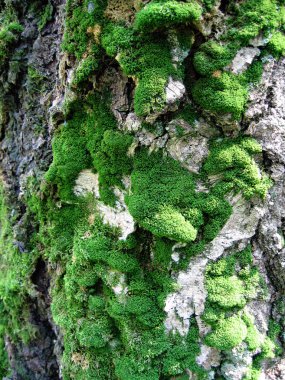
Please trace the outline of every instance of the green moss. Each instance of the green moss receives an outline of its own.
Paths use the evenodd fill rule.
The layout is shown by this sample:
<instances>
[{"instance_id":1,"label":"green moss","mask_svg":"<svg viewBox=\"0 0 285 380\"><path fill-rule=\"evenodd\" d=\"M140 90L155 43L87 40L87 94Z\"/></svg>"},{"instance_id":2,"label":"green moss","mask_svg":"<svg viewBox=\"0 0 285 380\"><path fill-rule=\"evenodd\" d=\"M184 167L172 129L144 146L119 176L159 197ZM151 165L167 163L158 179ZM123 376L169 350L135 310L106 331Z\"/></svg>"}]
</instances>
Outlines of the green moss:
<instances>
[{"instance_id":1,"label":"green moss","mask_svg":"<svg viewBox=\"0 0 285 380\"><path fill-rule=\"evenodd\" d=\"M275 0L247 0L239 5L235 6L235 14L232 18L229 23L231 28L228 36L225 37L240 41L244 45L248 44L249 40L257 36L260 31L268 32L278 27L280 22L280 15L278 11L277 4Z\"/></svg>"},{"instance_id":2,"label":"green moss","mask_svg":"<svg viewBox=\"0 0 285 380\"><path fill-rule=\"evenodd\" d=\"M207 289L209 293L208 298L209 302L214 303L225 309L236 307L244 307L246 303L246 299L245 299L243 282L235 276L229 277L220 277L207 280Z\"/></svg>"},{"instance_id":3,"label":"green moss","mask_svg":"<svg viewBox=\"0 0 285 380\"><path fill-rule=\"evenodd\" d=\"M3 65L9 56L14 46L18 40L20 35L23 31L23 27L18 21L17 15L14 10L11 6L6 6L0 14L0 25L1 23L0 32L0 65Z\"/></svg>"},{"instance_id":4,"label":"green moss","mask_svg":"<svg viewBox=\"0 0 285 380\"><path fill-rule=\"evenodd\" d=\"M92 44L89 44L90 40L88 33L89 28L94 27L96 23L100 25L102 23L104 10L107 2L104 0L94 1L83 0L85 1L67 0L66 11L67 12L64 36L63 38L62 49L73 55L78 59L81 59L84 53L90 48L92 49ZM93 2L93 7L87 5Z\"/></svg>"},{"instance_id":5,"label":"green moss","mask_svg":"<svg viewBox=\"0 0 285 380\"><path fill-rule=\"evenodd\" d=\"M97 56L94 54L89 56L81 61L77 69L76 68L75 76L72 83L75 87L86 81L90 75L94 73L99 67L99 50Z\"/></svg>"},{"instance_id":6,"label":"green moss","mask_svg":"<svg viewBox=\"0 0 285 380\"><path fill-rule=\"evenodd\" d=\"M26 344L35 337L36 329L31 323L29 305L29 295L28 291L31 287L30 277L32 274L39 254L35 249L31 255L25 253L21 253L14 240L12 226L12 217L11 210L7 203L8 195L1 180L0 189L0 265L1 270L0 287L0 374L3 376L8 375L8 359L4 344L4 337L9 336L12 341L20 341ZM25 249L29 248L26 245Z\"/></svg>"},{"instance_id":7,"label":"green moss","mask_svg":"<svg viewBox=\"0 0 285 380\"><path fill-rule=\"evenodd\" d=\"M171 0L173 1L166 1L158 3L153 2L147 5L140 11L136 14L136 18L135 22L134 27L140 31L147 32L151 32L157 29L166 28L180 24L190 23L199 19L201 15L202 10L199 4L195 2L189 3L181 3Z\"/></svg>"},{"instance_id":8,"label":"green moss","mask_svg":"<svg viewBox=\"0 0 285 380\"><path fill-rule=\"evenodd\" d=\"M229 64L234 57L236 49L232 48L229 46L220 44L220 43L210 40L200 46L199 51L194 55L193 64L196 71L200 74L204 76L211 76L215 71L223 69L227 65Z\"/></svg>"},{"instance_id":9,"label":"green moss","mask_svg":"<svg viewBox=\"0 0 285 380\"><path fill-rule=\"evenodd\" d=\"M233 119L237 120L241 118L241 116L244 111L247 101L248 93L246 87L240 83L239 79L236 75L228 73L221 73L216 76L208 78L200 78L195 84L192 91L194 101L204 109L211 112L224 115L227 114L231 114Z\"/></svg>"},{"instance_id":10,"label":"green moss","mask_svg":"<svg viewBox=\"0 0 285 380\"><path fill-rule=\"evenodd\" d=\"M240 317L233 316L226 319L218 321L218 322L214 331L208 334L205 338L205 343L211 347L215 347L221 350L227 350L231 349L235 347L239 344L246 338L247 332L247 328L245 324Z\"/></svg>"},{"instance_id":11,"label":"green moss","mask_svg":"<svg viewBox=\"0 0 285 380\"><path fill-rule=\"evenodd\" d=\"M261 147L256 141L250 138L244 138L230 139L226 138L222 140L219 139L213 142L210 148L210 153L203 168L208 176L219 176L220 180L226 184L230 185L235 192L241 191L244 197L248 199L254 196L258 196L262 198L266 196L268 190L271 185L271 181L266 176L262 176L259 169L252 156L255 154L261 153ZM220 187L218 186L215 191L220 191Z\"/></svg>"},{"instance_id":12,"label":"green moss","mask_svg":"<svg viewBox=\"0 0 285 380\"><path fill-rule=\"evenodd\" d=\"M283 33L279 32L276 32L271 38L268 44L268 47L269 51L274 57L279 58L285 54L285 36Z\"/></svg>"},{"instance_id":13,"label":"green moss","mask_svg":"<svg viewBox=\"0 0 285 380\"><path fill-rule=\"evenodd\" d=\"M49 2L45 7L40 17L40 19L38 23L38 27L41 32L45 26L48 22L52 20L53 11L53 7L51 3Z\"/></svg>"},{"instance_id":14,"label":"green moss","mask_svg":"<svg viewBox=\"0 0 285 380\"><path fill-rule=\"evenodd\" d=\"M261 278L257 270L253 265L252 260L251 248L249 246L244 250L220 259L216 262L208 264L205 275L206 279L205 284L208 296L207 297L205 310L203 316L203 320L212 327L212 331L205 338L206 344L223 350L227 350L233 348L243 341L247 343L249 349L254 351L262 346L264 338L255 327L254 318L249 314L242 311L250 300L256 299L260 286Z\"/></svg>"},{"instance_id":15,"label":"green moss","mask_svg":"<svg viewBox=\"0 0 285 380\"><path fill-rule=\"evenodd\" d=\"M94 155L93 163L100 176L99 178L101 199L107 203L109 199L106 195L110 187L115 185L121 187L123 186L121 180L124 175L130 174L132 167L132 160L128 155L128 150L133 141L132 136L111 130L106 130L102 137L100 149Z\"/></svg>"},{"instance_id":16,"label":"green moss","mask_svg":"<svg viewBox=\"0 0 285 380\"><path fill-rule=\"evenodd\" d=\"M53 162L45 176L46 180L51 183L57 185L58 193L61 199L68 200L74 198L72 187L72 183L74 186L77 177L81 170L88 168L91 164L91 158L86 148L86 137L84 131L81 127L86 116L81 110L73 114L73 118L60 127L53 139L52 145L53 151Z\"/></svg>"}]
</instances>

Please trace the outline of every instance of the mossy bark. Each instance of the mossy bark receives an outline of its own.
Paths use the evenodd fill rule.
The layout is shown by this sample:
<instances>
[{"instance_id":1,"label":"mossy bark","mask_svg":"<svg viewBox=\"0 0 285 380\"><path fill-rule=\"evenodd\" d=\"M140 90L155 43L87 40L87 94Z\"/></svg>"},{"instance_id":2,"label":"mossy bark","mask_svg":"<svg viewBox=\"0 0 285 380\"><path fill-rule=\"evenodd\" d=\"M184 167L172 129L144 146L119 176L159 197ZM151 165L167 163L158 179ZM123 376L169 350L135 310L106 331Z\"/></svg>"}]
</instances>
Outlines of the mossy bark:
<instances>
[{"instance_id":1,"label":"mossy bark","mask_svg":"<svg viewBox=\"0 0 285 380\"><path fill-rule=\"evenodd\" d=\"M0 377L13 380L32 379L118 380L257 379L261 376L276 379L282 368L285 324L284 295L284 198L285 138L283 134L285 86L283 75L285 68L285 6L282 0L204 1L154 0L150 1L76 0L17 1L5 0L0 3L0 294Z\"/></svg>"}]
</instances>

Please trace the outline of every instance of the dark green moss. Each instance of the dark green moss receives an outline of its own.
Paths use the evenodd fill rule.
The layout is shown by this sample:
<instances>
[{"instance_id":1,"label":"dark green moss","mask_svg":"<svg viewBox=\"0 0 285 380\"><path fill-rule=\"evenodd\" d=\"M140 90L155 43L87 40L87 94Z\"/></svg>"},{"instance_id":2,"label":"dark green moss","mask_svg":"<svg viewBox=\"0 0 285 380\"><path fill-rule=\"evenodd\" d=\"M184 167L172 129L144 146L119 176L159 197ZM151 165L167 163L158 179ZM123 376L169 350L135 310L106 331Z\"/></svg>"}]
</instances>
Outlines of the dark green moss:
<instances>
[{"instance_id":1,"label":"dark green moss","mask_svg":"<svg viewBox=\"0 0 285 380\"><path fill-rule=\"evenodd\" d=\"M2 66L10 55L13 48L18 40L20 35L23 30L23 26L19 23L17 15L14 9L10 6L5 6L0 15L0 25L1 23L0 32L0 65Z\"/></svg>"}]
</instances>

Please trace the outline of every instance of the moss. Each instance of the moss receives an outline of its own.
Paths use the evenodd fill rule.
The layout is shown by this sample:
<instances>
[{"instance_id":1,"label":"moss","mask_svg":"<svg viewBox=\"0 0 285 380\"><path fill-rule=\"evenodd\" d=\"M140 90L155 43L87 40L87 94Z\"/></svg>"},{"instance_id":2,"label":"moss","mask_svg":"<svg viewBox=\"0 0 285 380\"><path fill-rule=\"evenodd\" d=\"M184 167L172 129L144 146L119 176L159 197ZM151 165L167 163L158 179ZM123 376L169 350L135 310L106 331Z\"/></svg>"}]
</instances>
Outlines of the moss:
<instances>
[{"instance_id":1,"label":"moss","mask_svg":"<svg viewBox=\"0 0 285 380\"><path fill-rule=\"evenodd\" d=\"M19 23L15 10L10 6L6 6L0 14L0 25L1 23L0 31L0 65L3 65L11 53L12 50L18 40L20 35L23 31L23 26Z\"/></svg>"},{"instance_id":2,"label":"moss","mask_svg":"<svg viewBox=\"0 0 285 380\"><path fill-rule=\"evenodd\" d=\"M35 248L32 255L24 254L17 248L17 242L14 241L12 226L12 217L11 210L7 202L8 195L1 180L0 189L0 265L1 270L0 289L0 372L3 376L8 375L8 359L4 344L4 337L9 336L12 341L20 341L26 344L35 337L36 329L32 324L30 319L29 300L29 290L31 286L30 277L32 274L39 254Z\"/></svg>"},{"instance_id":3,"label":"moss","mask_svg":"<svg viewBox=\"0 0 285 380\"><path fill-rule=\"evenodd\" d=\"M38 27L41 32L45 26L48 22L52 20L53 11L53 7L51 3L49 2L45 7L40 17L40 19L38 23Z\"/></svg>"},{"instance_id":4,"label":"moss","mask_svg":"<svg viewBox=\"0 0 285 380\"><path fill-rule=\"evenodd\" d=\"M208 176L215 175L220 176L220 180L226 184L229 184L235 192L241 191L244 197L248 199L254 196L258 196L262 198L266 196L268 190L271 185L271 181L266 176L262 176L258 167L252 157L255 154L261 153L261 147L256 141L250 138L246 138L228 139L226 138L222 140L217 140L213 142L210 148L210 153L203 168ZM219 185L215 190L220 191Z\"/></svg>"},{"instance_id":5,"label":"moss","mask_svg":"<svg viewBox=\"0 0 285 380\"><path fill-rule=\"evenodd\" d=\"M209 293L208 298L209 302L214 303L225 309L236 307L244 307L246 303L246 299L245 299L243 282L235 276L229 277L220 277L207 280L207 289Z\"/></svg>"},{"instance_id":6,"label":"moss","mask_svg":"<svg viewBox=\"0 0 285 380\"><path fill-rule=\"evenodd\" d=\"M205 310L203 316L203 320L212 327L212 331L205 338L205 344L224 350L233 348L243 341L247 343L249 349L253 351L262 347L264 338L255 327L253 315L243 312L245 306L251 300L256 299L260 286L261 278L256 268L253 266L251 249L250 246L244 250L220 259L216 262L208 264L205 275L206 279L205 285L208 294L207 297Z\"/></svg>"},{"instance_id":7,"label":"moss","mask_svg":"<svg viewBox=\"0 0 285 380\"><path fill-rule=\"evenodd\" d=\"M99 26L101 22L102 24L104 10L106 6L107 1L103 0L95 1L91 1L86 0L82 1L72 0L67 0L66 10L67 14L64 34L62 46L62 49L73 55L80 60L89 47L92 49L90 42L89 32L92 33L92 28L97 23ZM93 3L93 7L88 6L89 3Z\"/></svg>"},{"instance_id":8,"label":"moss","mask_svg":"<svg viewBox=\"0 0 285 380\"><path fill-rule=\"evenodd\" d=\"M208 78L200 78L195 84L192 91L194 101L204 109L211 112L224 115L227 114L231 114L233 119L239 120L246 106L248 94L246 87L240 83L239 79L236 75L228 73L220 73L215 76Z\"/></svg>"},{"instance_id":9,"label":"moss","mask_svg":"<svg viewBox=\"0 0 285 380\"><path fill-rule=\"evenodd\" d=\"M123 176L131 173L132 167L132 160L128 155L128 150L133 141L132 136L111 130L107 130L103 133L100 149L94 154L93 163L100 176L99 178L101 199L109 204L108 199L105 195L110 187L115 185L121 187L123 186L121 180Z\"/></svg>"},{"instance_id":10,"label":"moss","mask_svg":"<svg viewBox=\"0 0 285 380\"><path fill-rule=\"evenodd\" d=\"M45 176L46 180L51 183L57 185L59 197L66 201L74 198L72 187L70 185L75 184L75 180L82 169L83 170L91 166L91 158L86 148L86 137L84 131L81 127L82 123L87 116L81 111L77 111L71 120L65 123L57 132L53 139L52 145L53 151L53 162Z\"/></svg>"},{"instance_id":11,"label":"moss","mask_svg":"<svg viewBox=\"0 0 285 380\"><path fill-rule=\"evenodd\" d=\"M254 324L254 317L249 314L244 313L243 318L243 319L247 326L247 335L245 340L248 345L249 350L254 351L260 348L262 345L264 338L260 332L258 330Z\"/></svg>"},{"instance_id":12,"label":"moss","mask_svg":"<svg viewBox=\"0 0 285 380\"><path fill-rule=\"evenodd\" d=\"M268 47L269 51L274 57L279 58L285 54L285 36L283 33L279 32L276 32L271 38L268 44Z\"/></svg>"},{"instance_id":13,"label":"moss","mask_svg":"<svg viewBox=\"0 0 285 380\"><path fill-rule=\"evenodd\" d=\"M196 71L203 76L211 76L215 71L223 69L227 65L229 64L234 57L236 49L232 48L229 46L220 44L220 43L210 40L200 46L199 51L194 55L193 64Z\"/></svg>"},{"instance_id":14,"label":"moss","mask_svg":"<svg viewBox=\"0 0 285 380\"><path fill-rule=\"evenodd\" d=\"M240 317L233 316L226 319L219 321L216 326L215 331L208 334L205 338L205 343L210 346L215 347L221 350L227 350L231 349L235 347L239 344L246 338L247 332L247 328L245 324Z\"/></svg>"},{"instance_id":15,"label":"moss","mask_svg":"<svg viewBox=\"0 0 285 380\"><path fill-rule=\"evenodd\" d=\"M147 5L140 11L136 14L136 18L135 22L134 27L140 31L147 32L151 32L157 29L170 27L175 25L189 23L197 20L201 17L202 10L199 4L195 2L191 3L181 3L172 0L159 3L151 3Z\"/></svg>"},{"instance_id":16,"label":"moss","mask_svg":"<svg viewBox=\"0 0 285 380\"><path fill-rule=\"evenodd\" d=\"M217 0L202 0L202 4L203 3L206 10L207 11L211 10L213 6L217 3Z\"/></svg>"},{"instance_id":17,"label":"moss","mask_svg":"<svg viewBox=\"0 0 285 380\"><path fill-rule=\"evenodd\" d=\"M99 67L99 49L98 51L98 55L94 54L87 57L87 58L82 60L76 70L74 78L72 84L74 86L78 86L87 80L89 76L95 72Z\"/></svg>"},{"instance_id":18,"label":"moss","mask_svg":"<svg viewBox=\"0 0 285 380\"><path fill-rule=\"evenodd\" d=\"M248 44L249 40L257 36L261 30L262 31L267 32L273 29L278 28L280 21L280 15L278 11L277 4L275 0L248 0L235 7L235 14L230 21L230 27L229 35L226 37L240 41L244 45Z\"/></svg>"}]
</instances>

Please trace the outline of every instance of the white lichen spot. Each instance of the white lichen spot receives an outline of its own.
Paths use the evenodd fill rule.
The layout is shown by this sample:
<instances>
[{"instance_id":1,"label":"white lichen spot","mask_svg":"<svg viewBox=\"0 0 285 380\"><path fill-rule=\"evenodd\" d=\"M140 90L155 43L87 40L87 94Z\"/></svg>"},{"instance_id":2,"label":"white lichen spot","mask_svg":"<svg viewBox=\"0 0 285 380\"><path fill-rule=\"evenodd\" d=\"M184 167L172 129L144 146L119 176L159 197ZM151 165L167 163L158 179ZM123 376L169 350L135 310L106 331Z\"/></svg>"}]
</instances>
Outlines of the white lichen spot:
<instances>
[{"instance_id":1,"label":"white lichen spot","mask_svg":"<svg viewBox=\"0 0 285 380\"><path fill-rule=\"evenodd\" d=\"M206 298L206 291L204 285L204 271L207 264L208 260L202 256L198 256L191 261L187 270L179 272L177 280L177 286L179 290L177 292L169 294L166 300L164 309L166 313L165 327L168 332L175 331L184 337L188 333L190 325L190 319L193 314L200 315L204 312L204 305Z\"/></svg>"},{"instance_id":2,"label":"white lichen spot","mask_svg":"<svg viewBox=\"0 0 285 380\"><path fill-rule=\"evenodd\" d=\"M97 173L95 174L90 170L85 170L81 171L77 179L76 178L75 186L73 191L76 196L85 196L89 193L93 193L96 198L99 198L99 177Z\"/></svg>"},{"instance_id":3,"label":"white lichen spot","mask_svg":"<svg viewBox=\"0 0 285 380\"><path fill-rule=\"evenodd\" d=\"M200 347L200 352L199 356L196 357L196 361L198 365L202 366L205 369L210 371L211 367L216 367L220 365L221 357L220 351L219 350L212 347L207 346L203 344Z\"/></svg>"},{"instance_id":4,"label":"white lichen spot","mask_svg":"<svg viewBox=\"0 0 285 380\"><path fill-rule=\"evenodd\" d=\"M166 103L168 104L172 104L180 100L181 100L185 93L185 87L182 81L176 80L175 80L171 77L169 77L169 80L165 90L166 94Z\"/></svg>"},{"instance_id":5,"label":"white lichen spot","mask_svg":"<svg viewBox=\"0 0 285 380\"><path fill-rule=\"evenodd\" d=\"M231 71L236 74L239 74L245 71L251 64L255 58L256 57L260 55L260 51L258 48L254 47L244 47L238 51L230 66Z\"/></svg>"},{"instance_id":6,"label":"white lichen spot","mask_svg":"<svg viewBox=\"0 0 285 380\"><path fill-rule=\"evenodd\" d=\"M129 212L125 203L124 199L125 191L124 191L116 187L113 189L117 199L115 207L113 207L106 205L102 202L98 201L96 205L96 208L102 218L103 222L111 226L120 228L121 232L120 239L125 240L129 234L131 234L135 229L135 223L133 218ZM74 194L78 196L85 196L89 193L93 194L98 200L100 196L99 191L99 178L98 174L91 173L91 170L83 170L79 175L76 181L74 189ZM123 183L126 189L130 186L130 178L123 178Z\"/></svg>"}]
</instances>

